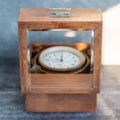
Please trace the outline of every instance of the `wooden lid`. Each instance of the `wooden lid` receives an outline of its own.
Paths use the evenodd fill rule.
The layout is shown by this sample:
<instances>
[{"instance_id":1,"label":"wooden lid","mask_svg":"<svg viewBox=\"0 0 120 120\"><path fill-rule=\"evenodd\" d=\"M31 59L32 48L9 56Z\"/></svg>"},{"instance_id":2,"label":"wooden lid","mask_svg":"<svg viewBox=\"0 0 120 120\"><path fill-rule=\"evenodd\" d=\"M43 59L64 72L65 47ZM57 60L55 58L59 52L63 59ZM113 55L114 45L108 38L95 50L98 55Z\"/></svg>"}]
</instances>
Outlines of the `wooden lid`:
<instances>
[{"instance_id":1,"label":"wooden lid","mask_svg":"<svg viewBox=\"0 0 120 120\"><path fill-rule=\"evenodd\" d=\"M97 23L102 21L102 13L100 9L84 8L80 8L82 9L78 8L69 10L70 12L70 17L65 18L61 17L63 18L55 18L50 16L51 9L47 9L35 8L22 8L20 11L19 22L26 22L24 23L33 22L62 22L60 21L65 22L92 22Z\"/></svg>"}]
</instances>

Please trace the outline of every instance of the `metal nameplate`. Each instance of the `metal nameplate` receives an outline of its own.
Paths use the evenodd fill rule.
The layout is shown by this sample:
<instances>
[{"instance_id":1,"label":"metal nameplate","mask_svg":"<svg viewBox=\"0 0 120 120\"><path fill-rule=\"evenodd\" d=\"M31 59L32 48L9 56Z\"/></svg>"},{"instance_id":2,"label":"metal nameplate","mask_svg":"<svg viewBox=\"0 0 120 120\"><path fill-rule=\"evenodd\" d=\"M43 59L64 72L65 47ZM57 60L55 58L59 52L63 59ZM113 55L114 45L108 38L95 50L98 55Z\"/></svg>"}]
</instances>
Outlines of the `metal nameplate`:
<instances>
[{"instance_id":1,"label":"metal nameplate","mask_svg":"<svg viewBox=\"0 0 120 120\"><path fill-rule=\"evenodd\" d=\"M68 11L51 11L50 14L51 17L70 17L70 12Z\"/></svg>"}]
</instances>

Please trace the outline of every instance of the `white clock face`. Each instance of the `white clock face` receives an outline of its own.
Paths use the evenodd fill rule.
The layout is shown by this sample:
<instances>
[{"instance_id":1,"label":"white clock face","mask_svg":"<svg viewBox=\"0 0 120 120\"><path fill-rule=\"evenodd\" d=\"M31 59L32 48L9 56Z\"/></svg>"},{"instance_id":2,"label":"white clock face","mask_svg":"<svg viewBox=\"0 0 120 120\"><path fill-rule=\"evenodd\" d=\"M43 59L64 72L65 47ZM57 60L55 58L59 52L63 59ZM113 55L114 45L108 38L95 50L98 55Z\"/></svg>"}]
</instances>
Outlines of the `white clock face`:
<instances>
[{"instance_id":1,"label":"white clock face","mask_svg":"<svg viewBox=\"0 0 120 120\"><path fill-rule=\"evenodd\" d=\"M42 52L39 58L39 63L40 61L41 65L52 70L62 71L71 70L75 69L81 66L82 63L83 65L84 59L85 59L83 54L75 49L70 47L58 46L54 47L52 47L47 49Z\"/></svg>"},{"instance_id":2,"label":"white clock face","mask_svg":"<svg viewBox=\"0 0 120 120\"><path fill-rule=\"evenodd\" d=\"M69 68L74 67L80 64L81 60L82 59L78 59L80 58L74 54L70 52L64 51L60 50L62 51L57 51L47 54L43 59L45 64L51 67L56 68Z\"/></svg>"}]
</instances>

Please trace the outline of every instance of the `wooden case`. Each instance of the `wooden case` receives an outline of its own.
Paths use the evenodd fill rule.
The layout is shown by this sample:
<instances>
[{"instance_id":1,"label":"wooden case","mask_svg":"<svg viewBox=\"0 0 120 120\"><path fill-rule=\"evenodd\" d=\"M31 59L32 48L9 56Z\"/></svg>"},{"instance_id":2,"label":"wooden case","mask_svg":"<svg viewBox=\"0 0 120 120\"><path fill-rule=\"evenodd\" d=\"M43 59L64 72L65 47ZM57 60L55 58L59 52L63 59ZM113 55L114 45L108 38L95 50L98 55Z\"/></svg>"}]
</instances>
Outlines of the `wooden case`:
<instances>
[{"instance_id":1,"label":"wooden case","mask_svg":"<svg viewBox=\"0 0 120 120\"><path fill-rule=\"evenodd\" d=\"M25 94L25 105L26 111L31 112L63 112L90 111L95 111L96 107L96 98L97 94L100 90L100 77L101 59L101 55L102 33L102 25L101 10L99 9L71 9L70 12L70 17L58 18L54 17L50 17L50 13L51 9L29 8L24 8L22 9L21 9L19 18L18 23L19 35L20 61L21 83L22 92ZM52 73L44 74L34 74L28 73L27 47L27 30L31 30L32 29L36 30L43 29L69 29L90 30L94 30L94 72L90 74L50 74Z\"/></svg>"}]
</instances>

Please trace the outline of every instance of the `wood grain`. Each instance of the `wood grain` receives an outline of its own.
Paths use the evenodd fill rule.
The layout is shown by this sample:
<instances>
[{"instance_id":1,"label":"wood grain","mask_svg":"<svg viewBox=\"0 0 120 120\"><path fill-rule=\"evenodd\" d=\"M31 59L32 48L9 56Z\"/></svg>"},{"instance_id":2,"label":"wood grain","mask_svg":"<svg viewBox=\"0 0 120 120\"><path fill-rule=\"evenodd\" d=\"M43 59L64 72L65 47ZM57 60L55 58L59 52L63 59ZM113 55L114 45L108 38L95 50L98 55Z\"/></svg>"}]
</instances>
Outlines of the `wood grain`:
<instances>
[{"instance_id":1,"label":"wood grain","mask_svg":"<svg viewBox=\"0 0 120 120\"><path fill-rule=\"evenodd\" d=\"M91 93L92 81L92 74L68 74L70 75L64 74L30 74L31 85L30 88L27 93L37 93L35 94L44 93L81 93L79 92L84 93Z\"/></svg>"},{"instance_id":2,"label":"wood grain","mask_svg":"<svg viewBox=\"0 0 120 120\"><path fill-rule=\"evenodd\" d=\"M93 87L96 92L99 92L100 90L100 85L101 71L101 57L102 43L102 25L98 26L95 30L95 34L94 32L95 36L94 40L95 38L94 43L94 67L93 82Z\"/></svg>"},{"instance_id":3,"label":"wood grain","mask_svg":"<svg viewBox=\"0 0 120 120\"><path fill-rule=\"evenodd\" d=\"M19 20L18 20L20 24L24 24L24 27L27 29L58 29L79 29L83 30L94 29L99 25L101 24L101 18L100 9L72 9L71 12L71 16L68 18L51 18L50 15L50 10L48 9L35 9L23 8L25 9L21 9L21 14L20 12Z\"/></svg>"},{"instance_id":4,"label":"wood grain","mask_svg":"<svg viewBox=\"0 0 120 120\"><path fill-rule=\"evenodd\" d=\"M30 75L31 77L31 84L34 86L40 86L38 87L43 86L56 86L54 87L59 86L67 86L65 87L70 86L79 86L84 85L82 86L89 85L87 86L92 85L92 74L68 74L70 75L66 74L68 75L64 74L32 74Z\"/></svg>"},{"instance_id":5,"label":"wood grain","mask_svg":"<svg viewBox=\"0 0 120 120\"><path fill-rule=\"evenodd\" d=\"M100 85L100 74L101 58L101 54L102 32L102 14L100 9L84 9L86 8L79 9L79 8L70 10L71 16L68 18L51 18L50 15L50 11L49 9L31 8L23 8L25 9L21 9L19 18L18 23L19 36L20 56L20 62L21 82L22 92L24 93L26 98L25 101L25 105L26 111L31 112L62 112L89 111L95 111L96 107L96 95L99 91ZM86 76L82 75L82 74L77 76L77 75L72 74L67 76L68 75L53 75L49 74L43 75L29 75L28 73L27 48L27 40L26 31L31 29L37 29L35 30L42 29L76 29L81 31L84 30L94 30L94 71L92 79L89 78L91 78L91 74L86 74Z\"/></svg>"},{"instance_id":6,"label":"wood grain","mask_svg":"<svg viewBox=\"0 0 120 120\"><path fill-rule=\"evenodd\" d=\"M101 21L101 17L100 13L101 11L100 9L88 8L89 9L83 8L75 8L70 10L70 15L71 13L70 17L66 18L54 18L50 17L50 13L52 10L50 9L45 8L47 9L36 8L35 9L33 8L22 8L20 12L19 21L20 22L40 22L44 21L47 22L51 21L52 22L56 21L57 22L61 21L64 22L70 22L70 21L74 22L72 21L79 22L77 21L82 22L99 22Z\"/></svg>"},{"instance_id":7,"label":"wood grain","mask_svg":"<svg viewBox=\"0 0 120 120\"><path fill-rule=\"evenodd\" d=\"M94 112L96 109L96 94L38 94L40 95L36 94L27 94L25 100L25 110L28 112Z\"/></svg>"},{"instance_id":8,"label":"wood grain","mask_svg":"<svg viewBox=\"0 0 120 120\"><path fill-rule=\"evenodd\" d=\"M23 25L18 24L19 39L19 47L20 61L20 66L21 80L21 88L23 93L25 93L27 87L29 86L30 82L28 79L28 70L27 55L27 42L26 29L23 28Z\"/></svg>"}]
</instances>

